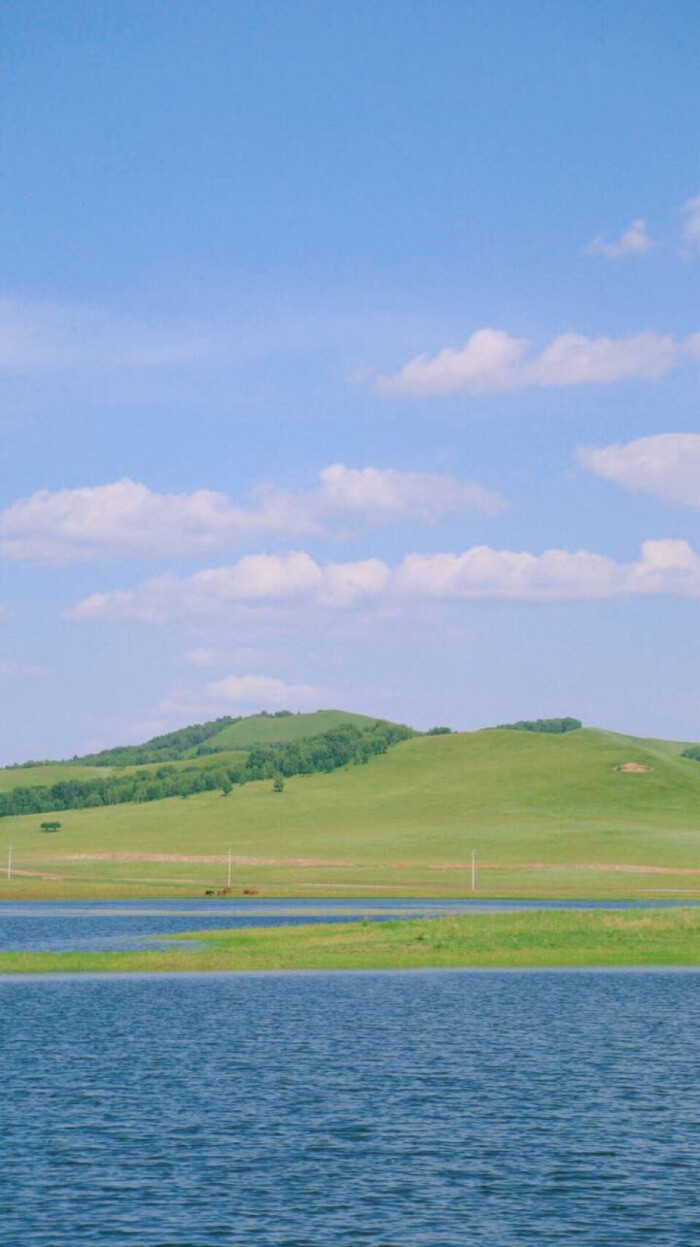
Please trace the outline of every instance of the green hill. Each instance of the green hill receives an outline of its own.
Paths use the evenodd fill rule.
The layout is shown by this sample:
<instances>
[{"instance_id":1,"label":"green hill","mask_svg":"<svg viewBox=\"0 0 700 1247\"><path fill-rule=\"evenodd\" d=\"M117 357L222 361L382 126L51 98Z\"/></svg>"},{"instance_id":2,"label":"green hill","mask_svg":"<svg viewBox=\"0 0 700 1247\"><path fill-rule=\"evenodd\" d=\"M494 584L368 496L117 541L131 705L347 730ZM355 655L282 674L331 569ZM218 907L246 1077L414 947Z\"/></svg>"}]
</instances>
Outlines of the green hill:
<instances>
[{"instance_id":1,"label":"green hill","mask_svg":"<svg viewBox=\"0 0 700 1247\"><path fill-rule=\"evenodd\" d=\"M700 763L679 756L683 746L586 729L559 736L500 730L412 738L361 766L287 779L283 793L274 793L269 781L246 784L224 799L219 792L150 803L62 812L59 835L42 835L37 816L12 817L0 821L0 854L12 842L17 869L32 873L16 876L0 895L195 894L224 881L227 847L234 849L236 891L253 886L268 895L469 895L471 851L478 854L477 890L482 895L700 897Z\"/></svg>"},{"instance_id":2,"label":"green hill","mask_svg":"<svg viewBox=\"0 0 700 1247\"><path fill-rule=\"evenodd\" d=\"M383 720L339 710L321 710L310 713L264 712L249 716L224 716L214 720L188 726L150 739L142 744L111 747L92 754L54 761L31 762L18 766L0 768L0 792L21 785L49 784L65 778L89 777L88 768L98 768L106 775L114 768L130 768L196 759L225 751L247 749L254 745L273 745L300 741L349 724L361 729Z\"/></svg>"},{"instance_id":3,"label":"green hill","mask_svg":"<svg viewBox=\"0 0 700 1247\"><path fill-rule=\"evenodd\" d=\"M368 727L377 720L367 716L336 710L319 710L311 713L287 714L278 716L261 714L244 718L225 727L207 739L207 746L225 749L247 749L254 745L281 744L308 738L350 723L359 728Z\"/></svg>"}]
</instances>

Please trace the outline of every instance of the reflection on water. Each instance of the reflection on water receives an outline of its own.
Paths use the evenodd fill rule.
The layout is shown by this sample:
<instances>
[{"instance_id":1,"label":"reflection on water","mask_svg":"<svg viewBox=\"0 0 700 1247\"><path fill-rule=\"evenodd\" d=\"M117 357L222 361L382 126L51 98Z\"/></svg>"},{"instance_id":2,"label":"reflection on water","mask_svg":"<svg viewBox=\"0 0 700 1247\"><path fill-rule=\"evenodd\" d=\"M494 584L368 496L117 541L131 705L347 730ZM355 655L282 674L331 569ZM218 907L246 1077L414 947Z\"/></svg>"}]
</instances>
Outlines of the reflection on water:
<instances>
[{"instance_id":1,"label":"reflection on water","mask_svg":"<svg viewBox=\"0 0 700 1247\"><path fill-rule=\"evenodd\" d=\"M165 1247L352 1247L392 1243L412 1247L687 1247L700 1242L698 1038L700 1031L700 974L667 972L445 972L157 977L0 981L0 1033L5 1091L0 1107L0 1243L21 1247Z\"/></svg>"}]
</instances>

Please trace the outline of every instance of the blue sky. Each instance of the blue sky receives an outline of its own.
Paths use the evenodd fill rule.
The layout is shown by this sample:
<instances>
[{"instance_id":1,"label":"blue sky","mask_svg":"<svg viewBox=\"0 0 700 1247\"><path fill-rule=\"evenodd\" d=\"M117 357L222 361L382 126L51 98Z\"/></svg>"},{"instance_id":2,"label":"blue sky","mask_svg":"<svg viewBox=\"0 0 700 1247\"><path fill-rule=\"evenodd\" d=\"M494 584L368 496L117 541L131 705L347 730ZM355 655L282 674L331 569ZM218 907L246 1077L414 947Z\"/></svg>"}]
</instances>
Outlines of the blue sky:
<instances>
[{"instance_id":1,"label":"blue sky","mask_svg":"<svg viewBox=\"0 0 700 1247\"><path fill-rule=\"evenodd\" d=\"M0 7L2 158L0 332L0 639L0 761L75 753L222 713L337 705L430 726L477 727L517 717L567 713L618 730L698 739L697 607L700 596L700 300L700 147L697 128L700 15L695 3L471 2L298 3L9 1Z\"/></svg>"}]
</instances>

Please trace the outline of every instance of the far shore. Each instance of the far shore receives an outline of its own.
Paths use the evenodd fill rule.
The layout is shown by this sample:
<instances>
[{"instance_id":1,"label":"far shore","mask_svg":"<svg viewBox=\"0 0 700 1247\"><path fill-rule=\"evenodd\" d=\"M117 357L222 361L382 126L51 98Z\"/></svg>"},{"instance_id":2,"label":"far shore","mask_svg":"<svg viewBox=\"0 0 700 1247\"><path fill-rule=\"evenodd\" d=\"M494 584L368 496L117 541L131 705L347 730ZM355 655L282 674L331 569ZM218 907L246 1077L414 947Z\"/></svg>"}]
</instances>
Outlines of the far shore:
<instances>
[{"instance_id":1,"label":"far shore","mask_svg":"<svg viewBox=\"0 0 700 1247\"><path fill-rule=\"evenodd\" d=\"M395 970L455 968L508 969L700 967L700 910L696 908L660 909L651 908L621 911L536 910L502 913L477 913L434 918L237 929L193 932L169 937L165 948L107 952L0 952L0 974L131 973L200 973L230 971Z\"/></svg>"}]
</instances>

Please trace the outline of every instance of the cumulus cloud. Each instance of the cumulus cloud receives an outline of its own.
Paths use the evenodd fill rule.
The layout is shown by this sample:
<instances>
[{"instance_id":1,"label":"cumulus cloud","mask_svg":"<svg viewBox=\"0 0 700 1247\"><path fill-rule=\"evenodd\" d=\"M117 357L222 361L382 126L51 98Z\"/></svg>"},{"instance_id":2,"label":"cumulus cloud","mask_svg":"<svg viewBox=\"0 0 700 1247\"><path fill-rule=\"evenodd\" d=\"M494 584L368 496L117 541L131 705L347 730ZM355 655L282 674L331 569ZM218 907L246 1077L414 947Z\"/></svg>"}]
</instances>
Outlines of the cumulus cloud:
<instances>
[{"instance_id":1,"label":"cumulus cloud","mask_svg":"<svg viewBox=\"0 0 700 1247\"><path fill-rule=\"evenodd\" d=\"M378 377L376 384L381 393L429 396L459 393L480 393L535 387L560 387L590 383L608 384L629 379L657 379L692 355L697 354L696 335L680 341L650 331L626 338L591 337L567 332L555 338L538 354L532 352L527 339L515 338L500 330L479 329L461 349L446 348L433 356L423 354L410 361L395 375Z\"/></svg>"},{"instance_id":2,"label":"cumulus cloud","mask_svg":"<svg viewBox=\"0 0 700 1247\"><path fill-rule=\"evenodd\" d=\"M151 622L165 622L181 613L191 618L207 617L227 607L242 604L255 606L303 603L311 601L329 606L354 606L367 597L376 596L388 574L388 568L377 560L342 564L328 563L322 566L304 552L293 552L285 555L249 555L230 566L204 570L186 577L167 573L150 579L135 590L120 590L94 594L82 601L72 612L74 618L136 618Z\"/></svg>"},{"instance_id":3,"label":"cumulus cloud","mask_svg":"<svg viewBox=\"0 0 700 1247\"><path fill-rule=\"evenodd\" d=\"M630 491L650 494L664 501L700 509L700 435L669 433L642 438L627 443L597 448L585 447L579 449L578 458L582 465L597 475L611 481Z\"/></svg>"},{"instance_id":4,"label":"cumulus cloud","mask_svg":"<svg viewBox=\"0 0 700 1247\"><path fill-rule=\"evenodd\" d=\"M686 200L681 209L684 220L681 254L686 258L697 258L700 254L700 194Z\"/></svg>"},{"instance_id":5,"label":"cumulus cloud","mask_svg":"<svg viewBox=\"0 0 700 1247\"><path fill-rule=\"evenodd\" d=\"M182 577L169 575L152 578L134 588L92 595L78 604L71 613L72 619L133 619L162 624L175 620L220 616L240 606L312 606L333 610L409 604L419 601L468 601L489 600L552 601L602 599L641 595L700 596L700 559L684 540L650 540L643 543L639 557L630 563L618 562L608 556L584 550L549 549L540 554L476 546L461 553L409 554L396 567L375 559L354 563L318 563L305 553L276 556L250 556L233 565Z\"/></svg>"},{"instance_id":6,"label":"cumulus cloud","mask_svg":"<svg viewBox=\"0 0 700 1247\"><path fill-rule=\"evenodd\" d=\"M583 250L586 254L613 259L642 254L650 249L653 244L647 229L647 222L643 219L637 217L617 240L607 241L603 235L596 236Z\"/></svg>"},{"instance_id":7,"label":"cumulus cloud","mask_svg":"<svg viewBox=\"0 0 700 1247\"><path fill-rule=\"evenodd\" d=\"M527 340L515 338L501 330L483 328L474 332L463 347L458 349L446 348L434 356L424 353L407 363L397 375L378 377L377 388L384 394L402 393L428 396L453 393L458 391L479 392L513 387L528 346Z\"/></svg>"},{"instance_id":8,"label":"cumulus cloud","mask_svg":"<svg viewBox=\"0 0 700 1247\"><path fill-rule=\"evenodd\" d=\"M253 674L241 675L230 674L222 680L207 684L205 692L213 699L235 706L254 706L265 709L283 709L304 706L317 702L320 695L319 690L313 686L289 684L282 679Z\"/></svg>"},{"instance_id":9,"label":"cumulus cloud","mask_svg":"<svg viewBox=\"0 0 700 1247\"><path fill-rule=\"evenodd\" d=\"M193 555L229 548L246 540L269 534L297 536L319 532L326 525L343 518L370 522L400 518L432 522L471 509L493 517L506 506L501 496L479 485L446 474L402 471L372 467L356 469L338 463L321 470L318 487L295 494L265 486L258 487L244 505L234 504L226 494L205 489L179 494L158 493L128 478L106 485L54 491L42 490L0 511L0 554L12 559L58 564L108 557Z\"/></svg>"},{"instance_id":10,"label":"cumulus cloud","mask_svg":"<svg viewBox=\"0 0 700 1247\"><path fill-rule=\"evenodd\" d=\"M0 513L0 553L8 558L49 563L67 563L96 558L135 555L167 555L202 553L231 545L255 534L310 531L310 519L292 506L290 498L273 490L261 491L248 507L235 506L225 494L203 489L187 494L163 494L127 478L107 485L54 491L42 490L11 505Z\"/></svg>"}]
</instances>

